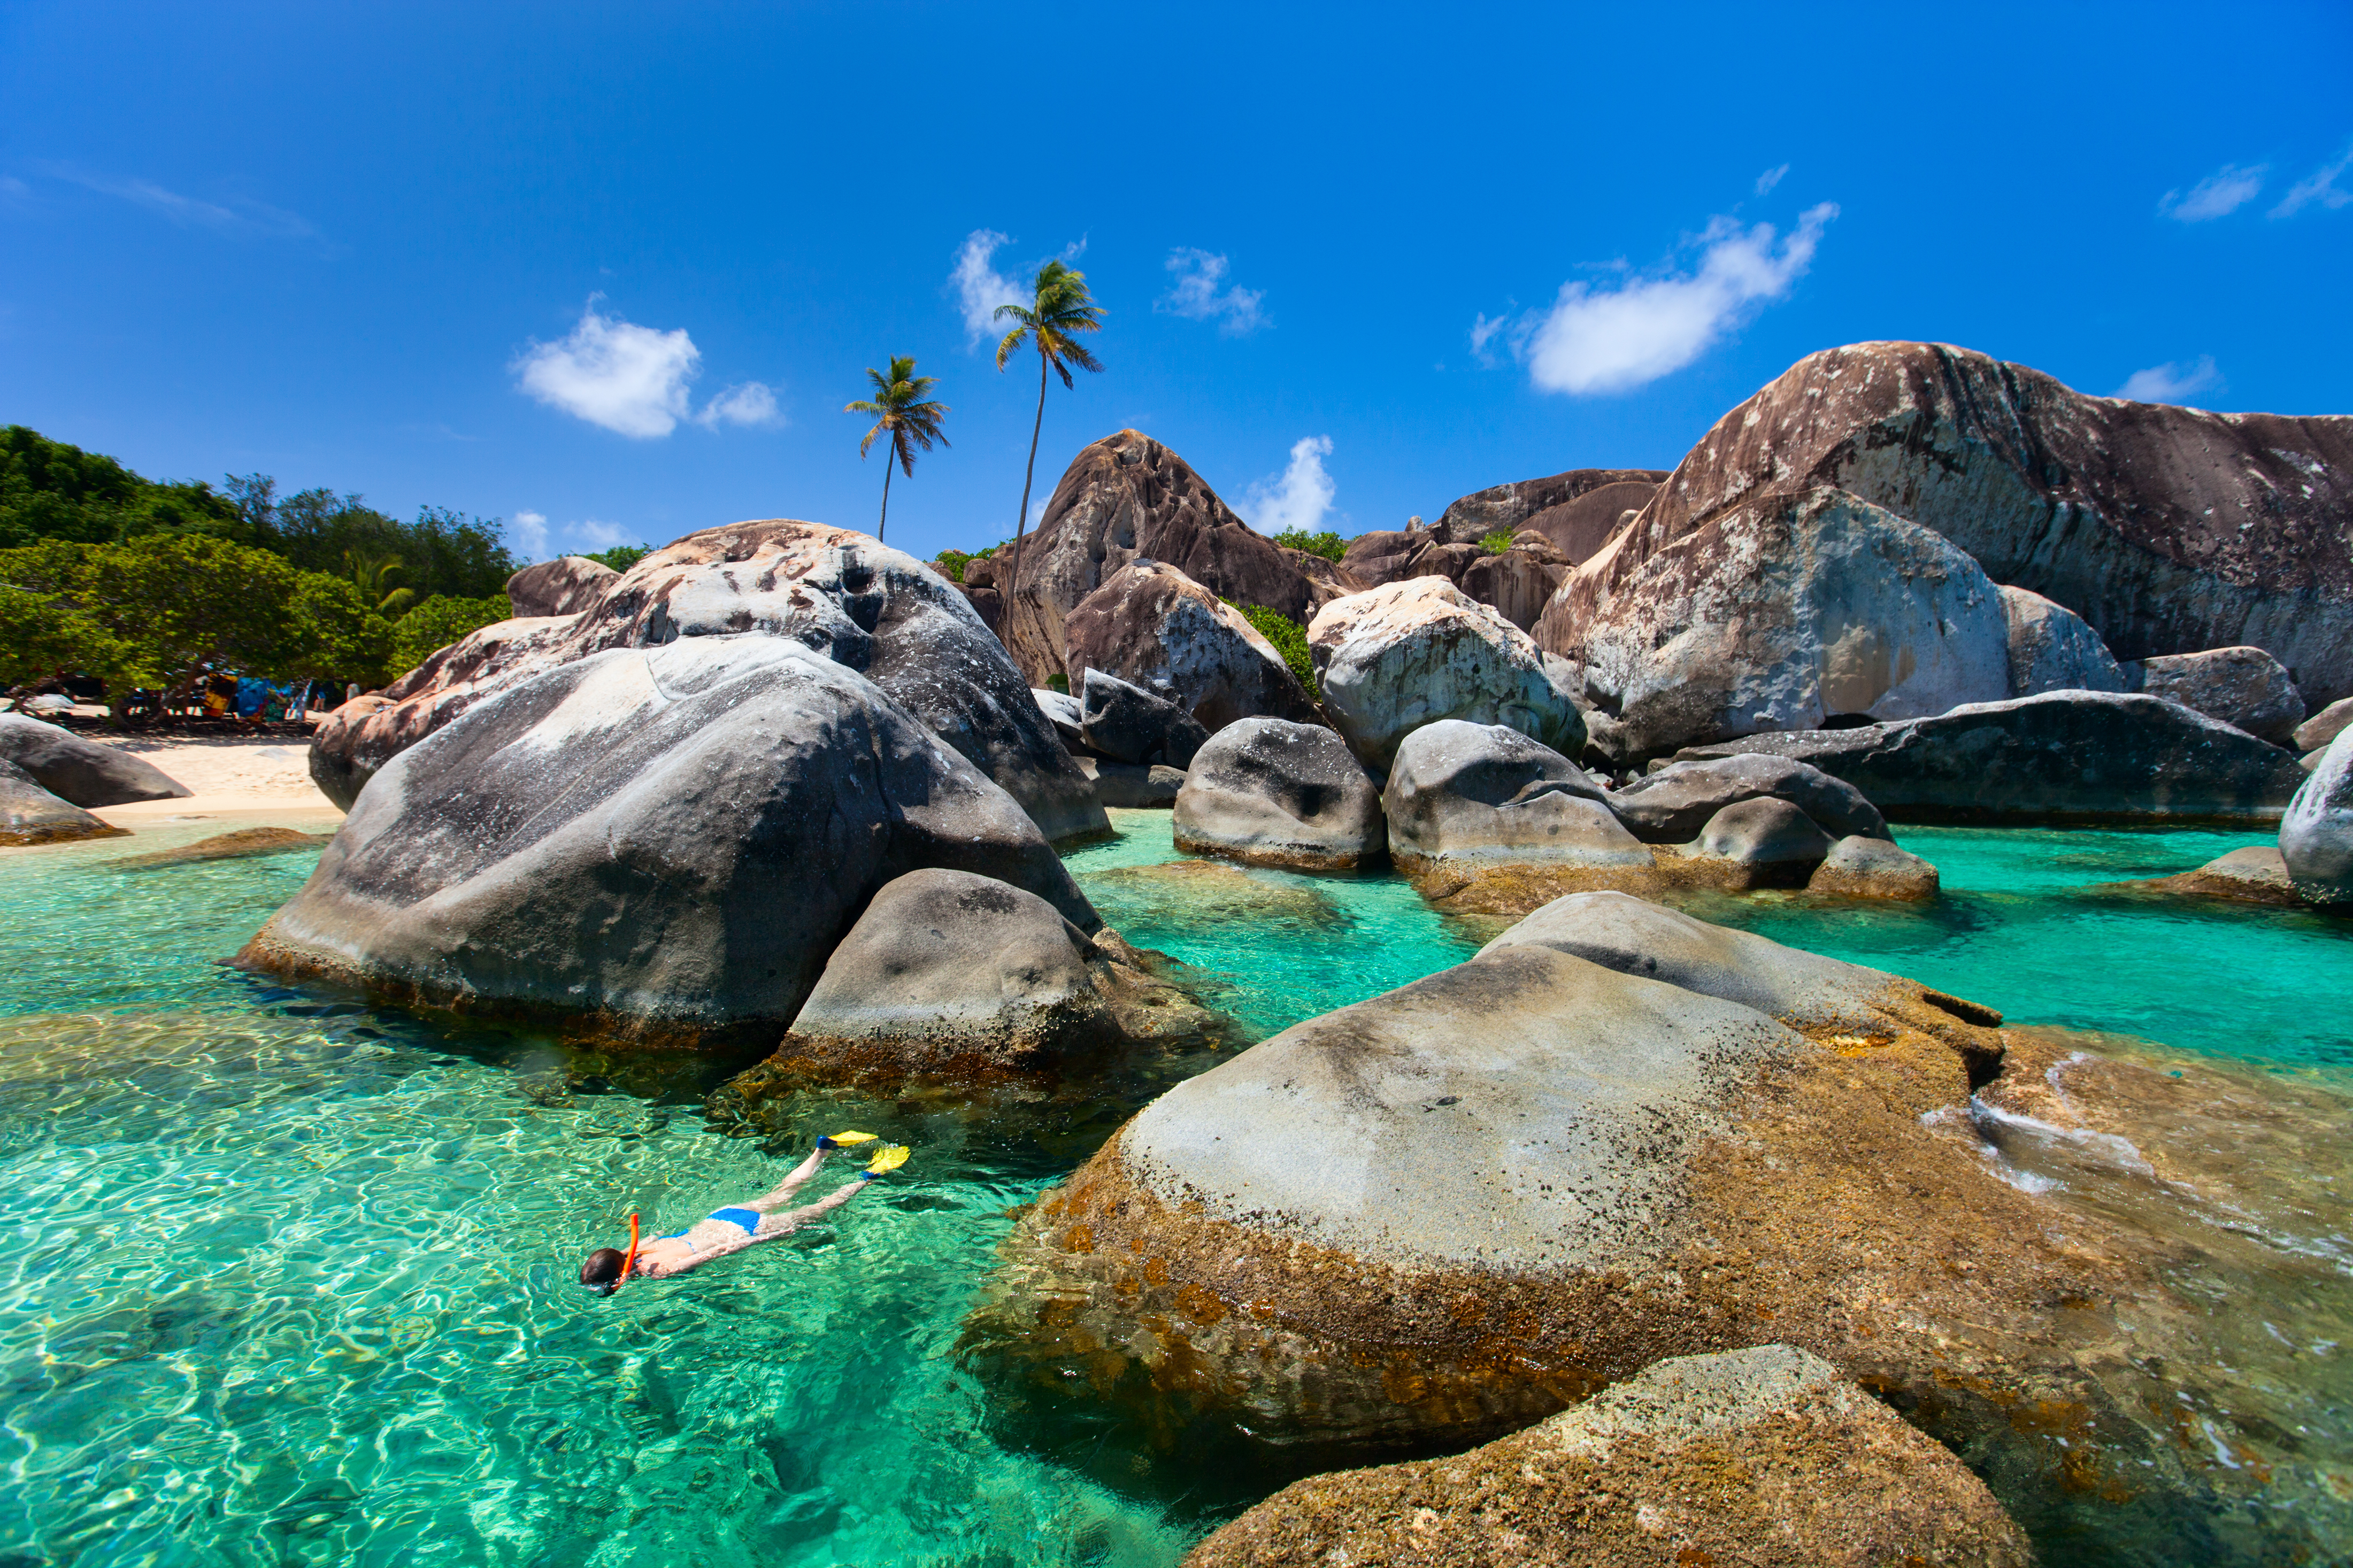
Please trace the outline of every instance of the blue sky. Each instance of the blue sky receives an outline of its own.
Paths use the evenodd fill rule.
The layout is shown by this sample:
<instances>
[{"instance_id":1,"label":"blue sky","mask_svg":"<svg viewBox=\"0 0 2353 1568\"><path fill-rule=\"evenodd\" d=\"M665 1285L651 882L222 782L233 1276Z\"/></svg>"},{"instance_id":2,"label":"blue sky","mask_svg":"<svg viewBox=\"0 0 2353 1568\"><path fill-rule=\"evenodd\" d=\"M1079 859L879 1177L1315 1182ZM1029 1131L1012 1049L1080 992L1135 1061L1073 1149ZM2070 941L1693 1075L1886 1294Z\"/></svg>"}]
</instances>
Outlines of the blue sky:
<instances>
[{"instance_id":1,"label":"blue sky","mask_svg":"<svg viewBox=\"0 0 2353 1568\"><path fill-rule=\"evenodd\" d=\"M0 418L112 454L159 479L249 471L353 490L404 514L427 501L504 519L526 554L671 536L746 516L786 515L871 528L881 476L840 406L892 353L940 377L953 443L893 486L892 542L925 554L1010 533L1034 405L1035 362L998 374L967 310L1042 258L1073 253L1111 315L1097 345L1107 370L1049 398L1038 495L1086 440L1131 425L1169 442L1254 523L1393 528L1479 486L1581 466L1671 466L1720 413L1812 349L1873 337L1947 340L2037 366L2089 393L2133 388L2221 409L2353 413L2353 6L1595 7L749 5L76 4L0 3Z\"/></svg>"}]
</instances>

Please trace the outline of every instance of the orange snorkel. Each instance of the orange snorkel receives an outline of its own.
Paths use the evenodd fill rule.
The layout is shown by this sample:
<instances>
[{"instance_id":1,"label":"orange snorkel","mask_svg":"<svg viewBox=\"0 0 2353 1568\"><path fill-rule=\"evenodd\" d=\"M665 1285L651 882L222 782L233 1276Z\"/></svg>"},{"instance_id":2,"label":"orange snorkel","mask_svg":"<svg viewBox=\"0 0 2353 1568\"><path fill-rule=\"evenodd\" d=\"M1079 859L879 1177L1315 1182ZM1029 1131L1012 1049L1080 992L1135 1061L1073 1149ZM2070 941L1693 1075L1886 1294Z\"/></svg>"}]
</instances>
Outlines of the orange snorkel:
<instances>
[{"instance_id":1,"label":"orange snorkel","mask_svg":"<svg viewBox=\"0 0 2353 1568\"><path fill-rule=\"evenodd\" d=\"M618 1279L615 1282L615 1289L630 1278L638 1247L639 1237L639 1215L633 1212L629 1218L629 1242Z\"/></svg>"}]
</instances>

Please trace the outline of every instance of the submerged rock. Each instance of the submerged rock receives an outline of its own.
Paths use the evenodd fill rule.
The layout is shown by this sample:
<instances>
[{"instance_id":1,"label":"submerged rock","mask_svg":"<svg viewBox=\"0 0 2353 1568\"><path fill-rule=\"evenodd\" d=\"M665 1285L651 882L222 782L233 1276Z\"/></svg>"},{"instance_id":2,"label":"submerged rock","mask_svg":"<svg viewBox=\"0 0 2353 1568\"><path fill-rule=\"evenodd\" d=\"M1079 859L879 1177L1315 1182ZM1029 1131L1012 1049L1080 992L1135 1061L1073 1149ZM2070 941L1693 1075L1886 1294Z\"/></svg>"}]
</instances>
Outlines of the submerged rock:
<instances>
[{"instance_id":1,"label":"submerged rock","mask_svg":"<svg viewBox=\"0 0 2353 1568\"><path fill-rule=\"evenodd\" d=\"M2229 899L2242 901L2295 907L2304 903L2277 846L2251 846L2233 850L2190 871L2169 877L2110 885L2119 890L2156 892Z\"/></svg>"},{"instance_id":2,"label":"submerged rock","mask_svg":"<svg viewBox=\"0 0 2353 1568\"><path fill-rule=\"evenodd\" d=\"M1569 693L1558 688L1533 642L1493 608L1478 604L1441 579L1419 578L1334 601L1318 612L1307 634L1328 710L1350 748L1368 769L1385 773L1401 742L1414 730L1447 719L1508 726L1556 751L1575 753L1585 745L1584 721Z\"/></svg>"},{"instance_id":3,"label":"submerged rock","mask_svg":"<svg viewBox=\"0 0 2353 1568\"><path fill-rule=\"evenodd\" d=\"M1276 649L1234 608L1172 566L1140 557L1104 579L1103 584L1070 610L1064 622L1069 678L1077 682L1097 668L1131 684L1166 694L1211 732L1249 716L1312 719L1315 705Z\"/></svg>"},{"instance_id":4,"label":"submerged rock","mask_svg":"<svg viewBox=\"0 0 2353 1568\"><path fill-rule=\"evenodd\" d=\"M1113 761L1134 764L1165 763L1178 769L1187 767L1208 737L1205 727L1182 707L1167 698L1111 676L1097 668L1085 674L1081 698L1082 735L1089 748Z\"/></svg>"},{"instance_id":5,"label":"submerged rock","mask_svg":"<svg viewBox=\"0 0 2353 1568\"><path fill-rule=\"evenodd\" d=\"M332 835L315 835L279 826L264 826L232 831L174 848L151 852L108 862L108 869L135 871L226 859L264 858L323 848L332 842Z\"/></svg>"},{"instance_id":6,"label":"submerged rock","mask_svg":"<svg viewBox=\"0 0 2353 1568\"><path fill-rule=\"evenodd\" d=\"M1810 892L1844 897L1919 900L1936 896L1941 890L1940 874L1935 865L1883 838L1851 836L1838 839L1806 884Z\"/></svg>"},{"instance_id":7,"label":"submerged rock","mask_svg":"<svg viewBox=\"0 0 2353 1568\"><path fill-rule=\"evenodd\" d=\"M2286 668L2260 647L2240 647L2149 658L2137 664L2137 689L2174 701L2280 745L2287 745L2306 716L2306 705Z\"/></svg>"},{"instance_id":8,"label":"submerged rock","mask_svg":"<svg viewBox=\"0 0 2353 1568\"><path fill-rule=\"evenodd\" d=\"M38 785L18 764L0 758L0 847L69 842L91 838L128 836L127 830L114 826Z\"/></svg>"},{"instance_id":9,"label":"submerged rock","mask_svg":"<svg viewBox=\"0 0 2353 1568\"><path fill-rule=\"evenodd\" d=\"M1758 735L1678 752L1678 761L1755 754L1801 761L1851 784L1880 809L1922 819L1972 821L2142 821L2188 817L2265 822L2283 811L2306 776L2292 756L2235 728L2174 703L2143 694L2056 691L2000 702L1968 704L1942 716L1851 729Z\"/></svg>"},{"instance_id":10,"label":"submerged rock","mask_svg":"<svg viewBox=\"0 0 2353 1568\"><path fill-rule=\"evenodd\" d=\"M2035 1559L2025 1536L1978 1479L1941 1446L1905 1424L1818 1355L1778 1344L1662 1361L1542 1424L1459 1456L1310 1478L1293 1484L1218 1531L1186 1559L1186 1568L1327 1568L1337 1563L1416 1568L1496 1563L1550 1568L1626 1563L1740 1563L1763 1568L1878 1568L1894 1563L2027 1568Z\"/></svg>"},{"instance_id":11,"label":"submerged rock","mask_svg":"<svg viewBox=\"0 0 2353 1568\"><path fill-rule=\"evenodd\" d=\"M1644 755L1762 731L1811 729L1838 715L1904 720L2010 696L2010 633L2000 594L1975 561L1933 531L1835 488L1767 497L1714 517L1613 579L1611 566L1630 538L1589 563L1565 584L1538 627L1542 646L1584 668L1587 695L1619 719L1625 751Z\"/></svg>"},{"instance_id":12,"label":"submerged rock","mask_svg":"<svg viewBox=\"0 0 2353 1568\"><path fill-rule=\"evenodd\" d=\"M1186 852L1217 855L1253 864L1324 870L1356 869L1377 860L1387 843L1380 795L1340 737L1328 729L1271 718L1245 719L1213 736L1195 757L1176 802L1175 843Z\"/></svg>"},{"instance_id":13,"label":"submerged rock","mask_svg":"<svg viewBox=\"0 0 2353 1568\"><path fill-rule=\"evenodd\" d=\"M885 884L827 961L822 974L770 1060L738 1081L733 1097L754 1099L774 1080L897 1084L914 1078L973 1084L1077 1068L1132 1043L1199 1033L1200 1012L1181 993L1120 962L1118 948L1099 944L1037 894L971 872L927 868Z\"/></svg>"},{"instance_id":14,"label":"submerged rock","mask_svg":"<svg viewBox=\"0 0 2353 1568\"><path fill-rule=\"evenodd\" d=\"M924 866L979 872L1038 894L1086 931L1099 922L1029 814L957 752L867 679L802 645L776 637L702 637L591 655L508 689L392 759L365 790L301 892L276 913L239 957L249 967L344 982L391 996L492 1013L557 1016L574 1032L648 1043L772 1043L793 1019L851 920L885 882Z\"/></svg>"},{"instance_id":15,"label":"submerged rock","mask_svg":"<svg viewBox=\"0 0 2353 1568\"><path fill-rule=\"evenodd\" d=\"M2126 690L2126 675L2090 626L2073 612L2030 590L2003 584L2000 589L2009 630L2010 696L2021 697L2053 689Z\"/></svg>"},{"instance_id":16,"label":"submerged rock","mask_svg":"<svg viewBox=\"0 0 2353 1568\"><path fill-rule=\"evenodd\" d=\"M1116 868L1093 874L1089 880L1132 930L1139 922L1157 927L1198 928L1248 923L1326 930L1345 919L1341 909L1330 897L1304 879L1265 876L1218 860L1187 859L1147 866Z\"/></svg>"},{"instance_id":17,"label":"submerged rock","mask_svg":"<svg viewBox=\"0 0 2353 1568\"><path fill-rule=\"evenodd\" d=\"M855 531L788 520L762 520L694 532L641 559L587 609L568 617L511 620L471 633L385 689L386 705L364 711L347 704L313 733L311 773L324 793L346 809L382 763L489 698L548 671L610 649L656 647L678 640L749 633L804 646L869 679L1014 796L1051 840L1108 832L1108 821L999 643L956 587L913 558Z\"/></svg>"},{"instance_id":18,"label":"submerged rock","mask_svg":"<svg viewBox=\"0 0 2353 1568\"><path fill-rule=\"evenodd\" d=\"M2309 902L2325 904L2353 903L2353 729L2346 730L2331 742L2320 763L2296 792L2284 817L2278 838L2283 862L2299 894Z\"/></svg>"},{"instance_id":19,"label":"submerged rock","mask_svg":"<svg viewBox=\"0 0 2353 1568\"><path fill-rule=\"evenodd\" d=\"M69 804L86 808L114 806L141 801L188 797L192 792L142 759L117 748L88 741L60 727L16 714L0 714L0 761L15 764L32 784Z\"/></svg>"}]
</instances>

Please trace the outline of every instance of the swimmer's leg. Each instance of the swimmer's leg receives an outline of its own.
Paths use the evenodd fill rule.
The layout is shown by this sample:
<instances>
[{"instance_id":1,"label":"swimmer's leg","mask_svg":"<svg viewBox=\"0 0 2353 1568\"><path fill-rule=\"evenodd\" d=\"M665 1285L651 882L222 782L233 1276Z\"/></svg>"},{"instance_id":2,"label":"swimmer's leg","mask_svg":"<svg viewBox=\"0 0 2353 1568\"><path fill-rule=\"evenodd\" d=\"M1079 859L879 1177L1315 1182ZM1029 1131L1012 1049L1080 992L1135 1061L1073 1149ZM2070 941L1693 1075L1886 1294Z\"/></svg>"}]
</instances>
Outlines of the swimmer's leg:
<instances>
[{"instance_id":1,"label":"swimmer's leg","mask_svg":"<svg viewBox=\"0 0 2353 1568\"><path fill-rule=\"evenodd\" d=\"M826 1160L835 1150L828 1141L821 1139L813 1152L774 1190L742 1205L765 1213L790 1200L797 1191L818 1173Z\"/></svg>"},{"instance_id":2,"label":"swimmer's leg","mask_svg":"<svg viewBox=\"0 0 2353 1568\"><path fill-rule=\"evenodd\" d=\"M760 1239L788 1234L812 1220L818 1218L847 1204L875 1178L871 1174L862 1173L858 1178L817 1202L781 1213L765 1215L758 1228L757 1235Z\"/></svg>"}]
</instances>

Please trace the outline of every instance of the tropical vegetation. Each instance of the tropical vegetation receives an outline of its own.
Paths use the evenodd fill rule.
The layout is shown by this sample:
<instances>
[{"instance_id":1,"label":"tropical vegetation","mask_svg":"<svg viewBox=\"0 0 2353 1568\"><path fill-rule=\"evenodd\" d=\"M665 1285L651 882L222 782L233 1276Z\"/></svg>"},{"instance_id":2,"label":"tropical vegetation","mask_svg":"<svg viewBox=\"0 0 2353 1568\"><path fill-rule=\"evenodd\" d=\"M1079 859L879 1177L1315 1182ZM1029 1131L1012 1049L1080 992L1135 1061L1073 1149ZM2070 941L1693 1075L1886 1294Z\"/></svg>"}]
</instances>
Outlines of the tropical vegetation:
<instances>
[{"instance_id":1,"label":"tropical vegetation","mask_svg":"<svg viewBox=\"0 0 2353 1568\"><path fill-rule=\"evenodd\" d=\"M1320 699L1322 694L1310 653L1305 629L1302 625L1271 607L1260 605L1240 605L1229 601L1252 626L1274 647L1304 689Z\"/></svg>"},{"instance_id":2,"label":"tropical vegetation","mask_svg":"<svg viewBox=\"0 0 2353 1568\"><path fill-rule=\"evenodd\" d=\"M1311 531L1293 528L1277 533L1271 537L1278 545L1294 549L1337 563L1344 559L1346 542L1334 531Z\"/></svg>"},{"instance_id":3,"label":"tropical vegetation","mask_svg":"<svg viewBox=\"0 0 2353 1568\"><path fill-rule=\"evenodd\" d=\"M928 398L937 378L915 375L913 356L891 356L887 374L866 368L875 395L846 404L844 411L874 417L876 422L860 441L860 453L862 460L879 437L886 442L885 480L876 538L883 541L893 462L912 479L916 451L929 452L934 444L949 445L939 426L950 406Z\"/></svg>"},{"instance_id":4,"label":"tropical vegetation","mask_svg":"<svg viewBox=\"0 0 2353 1568\"><path fill-rule=\"evenodd\" d=\"M1038 408L1012 551L1011 576L1018 581L1021 541L1025 533L1050 371L1059 374L1066 389L1075 387L1071 364L1096 374L1103 367L1073 334L1100 331L1103 310L1093 302L1083 274L1055 259L1041 266L1032 281L1032 300L1029 305L998 305L995 318L1016 323L998 344L995 362L1001 374L1011 355L1026 344L1034 347L1041 362Z\"/></svg>"}]
</instances>

